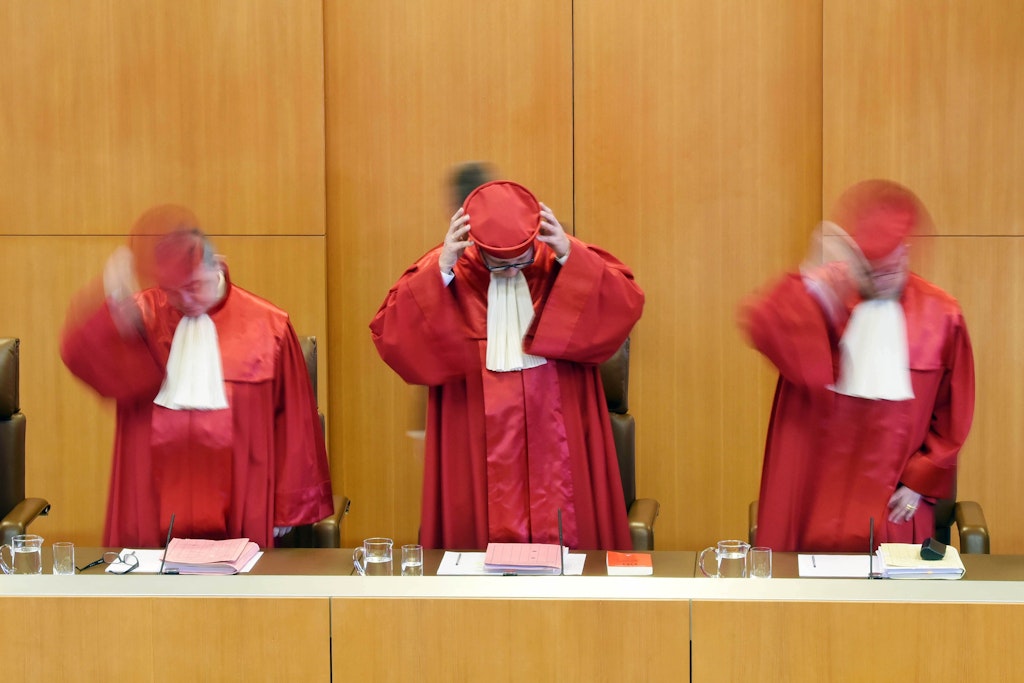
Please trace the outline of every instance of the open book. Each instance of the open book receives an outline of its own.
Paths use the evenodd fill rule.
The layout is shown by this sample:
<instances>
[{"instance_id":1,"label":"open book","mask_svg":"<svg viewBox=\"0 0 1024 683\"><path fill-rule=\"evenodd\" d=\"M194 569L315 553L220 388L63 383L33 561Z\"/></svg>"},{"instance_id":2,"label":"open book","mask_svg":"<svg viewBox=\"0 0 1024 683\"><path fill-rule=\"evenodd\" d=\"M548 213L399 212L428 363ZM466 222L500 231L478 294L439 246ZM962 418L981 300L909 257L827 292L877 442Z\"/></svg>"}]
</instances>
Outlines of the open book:
<instances>
[{"instance_id":1,"label":"open book","mask_svg":"<svg viewBox=\"0 0 1024 683\"><path fill-rule=\"evenodd\" d=\"M168 545L165 562L165 571L176 571L180 574L235 574L247 569L248 565L256 559L260 552L257 544L245 538L223 540L185 539L173 538Z\"/></svg>"}]
</instances>

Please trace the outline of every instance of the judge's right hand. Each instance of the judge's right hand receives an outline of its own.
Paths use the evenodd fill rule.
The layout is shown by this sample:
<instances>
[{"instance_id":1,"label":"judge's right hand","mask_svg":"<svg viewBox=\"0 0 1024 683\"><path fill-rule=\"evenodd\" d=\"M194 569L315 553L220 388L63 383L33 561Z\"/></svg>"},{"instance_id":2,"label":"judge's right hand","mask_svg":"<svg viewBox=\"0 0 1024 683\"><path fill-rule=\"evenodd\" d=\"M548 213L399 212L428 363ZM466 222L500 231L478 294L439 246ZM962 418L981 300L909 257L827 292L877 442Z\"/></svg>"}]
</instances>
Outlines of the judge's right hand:
<instances>
[{"instance_id":1,"label":"judge's right hand","mask_svg":"<svg viewBox=\"0 0 1024 683\"><path fill-rule=\"evenodd\" d=\"M844 321L856 298L857 285L846 263L833 261L821 265L810 267L802 267L801 272L805 282L834 326Z\"/></svg>"},{"instance_id":2,"label":"judge's right hand","mask_svg":"<svg viewBox=\"0 0 1024 683\"><path fill-rule=\"evenodd\" d=\"M442 272L451 273L457 261L472 243L468 235L470 228L468 215L461 206L452 217L450 221L450 225L445 237L442 250L439 257L439 266Z\"/></svg>"},{"instance_id":3,"label":"judge's right hand","mask_svg":"<svg viewBox=\"0 0 1024 683\"><path fill-rule=\"evenodd\" d=\"M141 312L133 296L139 289L135 272L133 255L127 247L123 246L113 252L108 258L104 268L103 283L110 313L122 337L132 336L141 326Z\"/></svg>"}]
</instances>

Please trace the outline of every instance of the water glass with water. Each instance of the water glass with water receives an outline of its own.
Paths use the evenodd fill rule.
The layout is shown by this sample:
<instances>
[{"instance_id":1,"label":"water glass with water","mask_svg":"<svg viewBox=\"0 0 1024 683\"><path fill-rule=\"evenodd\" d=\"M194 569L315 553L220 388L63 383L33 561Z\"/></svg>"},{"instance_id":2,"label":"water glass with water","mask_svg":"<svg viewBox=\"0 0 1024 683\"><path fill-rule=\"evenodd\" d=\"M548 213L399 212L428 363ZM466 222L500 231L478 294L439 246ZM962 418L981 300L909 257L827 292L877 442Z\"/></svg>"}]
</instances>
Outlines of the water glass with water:
<instances>
[{"instance_id":1,"label":"water glass with water","mask_svg":"<svg viewBox=\"0 0 1024 683\"><path fill-rule=\"evenodd\" d=\"M408 544L402 546L401 571L401 576L423 576L423 546L416 544Z\"/></svg>"},{"instance_id":2,"label":"water glass with water","mask_svg":"<svg viewBox=\"0 0 1024 683\"><path fill-rule=\"evenodd\" d=\"M698 565L701 571L705 576L717 578L745 578L747 574L747 562L750 545L742 540L723 540L718 542L717 546L705 548L700 554L698 561ZM710 552L714 552L717 564L716 569L714 573L708 571L704 564L705 556Z\"/></svg>"},{"instance_id":3,"label":"water glass with water","mask_svg":"<svg viewBox=\"0 0 1024 683\"><path fill-rule=\"evenodd\" d=\"M392 552L393 542L391 538L375 537L364 540L362 546L356 547L353 553L353 565L360 576L393 576L393 567Z\"/></svg>"},{"instance_id":4,"label":"water glass with water","mask_svg":"<svg viewBox=\"0 0 1024 683\"><path fill-rule=\"evenodd\" d=\"M42 574L42 553L43 537L36 535L22 534L14 536L11 543L0 546L0 569L7 574ZM11 561L9 565L5 558L6 551L11 555Z\"/></svg>"}]
</instances>

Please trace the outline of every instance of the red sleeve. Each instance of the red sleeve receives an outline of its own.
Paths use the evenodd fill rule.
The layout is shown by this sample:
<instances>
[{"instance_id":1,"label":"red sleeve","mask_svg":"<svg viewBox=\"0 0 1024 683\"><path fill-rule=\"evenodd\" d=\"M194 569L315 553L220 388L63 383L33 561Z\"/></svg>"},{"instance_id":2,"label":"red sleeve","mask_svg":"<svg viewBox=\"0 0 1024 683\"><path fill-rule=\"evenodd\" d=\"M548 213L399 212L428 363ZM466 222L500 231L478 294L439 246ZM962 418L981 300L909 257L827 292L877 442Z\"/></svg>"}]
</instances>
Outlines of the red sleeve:
<instances>
[{"instance_id":1,"label":"red sleeve","mask_svg":"<svg viewBox=\"0 0 1024 683\"><path fill-rule=\"evenodd\" d=\"M929 496L944 497L951 494L958 454L968 435L973 419L975 396L975 379L972 346L962 315L957 314L946 354L946 369L937 392L928 432L920 449L911 456L901 477L901 482L918 493Z\"/></svg>"},{"instance_id":2,"label":"red sleeve","mask_svg":"<svg viewBox=\"0 0 1024 683\"><path fill-rule=\"evenodd\" d=\"M571 237L570 256L558 273L550 292L540 308L529 333L524 341L524 350L543 357L582 363L600 363L610 358L621 345L641 316L645 298L630 269L608 253Z\"/></svg>"},{"instance_id":3,"label":"red sleeve","mask_svg":"<svg viewBox=\"0 0 1024 683\"><path fill-rule=\"evenodd\" d=\"M324 435L301 348L290 322L281 340L275 382L275 412L274 449L275 485L273 522L275 526L292 526L316 522L330 515L333 507L332 493Z\"/></svg>"},{"instance_id":4,"label":"red sleeve","mask_svg":"<svg viewBox=\"0 0 1024 683\"><path fill-rule=\"evenodd\" d=\"M834 382L833 352L829 333L823 313L818 303L807 291L799 275L792 274L786 276L766 293L750 299L741 306L738 322L753 346L775 365L781 375L792 384L812 390L822 390Z\"/></svg>"},{"instance_id":5,"label":"red sleeve","mask_svg":"<svg viewBox=\"0 0 1024 683\"><path fill-rule=\"evenodd\" d=\"M454 297L454 290L445 285L437 264L438 250L434 249L405 272L392 288L370 324L372 338L380 356L406 383L433 386L440 385L466 374L470 368L480 365L478 357L468 344L470 336Z\"/></svg>"},{"instance_id":6,"label":"red sleeve","mask_svg":"<svg viewBox=\"0 0 1024 683\"><path fill-rule=\"evenodd\" d=\"M150 400L155 397L163 381L165 371L163 365L154 358L141 333L134 333L129 337L123 337L116 327L108 307L104 304L89 316L77 323L69 326L63 331L60 348L62 360L72 373L103 396L121 401L140 400Z\"/></svg>"}]
</instances>

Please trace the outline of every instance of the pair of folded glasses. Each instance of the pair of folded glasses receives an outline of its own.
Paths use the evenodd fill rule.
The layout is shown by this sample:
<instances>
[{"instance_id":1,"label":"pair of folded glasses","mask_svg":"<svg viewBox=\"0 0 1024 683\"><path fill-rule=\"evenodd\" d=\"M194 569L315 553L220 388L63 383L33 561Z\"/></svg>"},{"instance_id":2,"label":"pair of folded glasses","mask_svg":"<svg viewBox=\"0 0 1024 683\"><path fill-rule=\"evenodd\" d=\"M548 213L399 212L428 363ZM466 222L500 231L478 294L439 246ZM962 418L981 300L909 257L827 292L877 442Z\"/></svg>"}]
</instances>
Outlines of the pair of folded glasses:
<instances>
[{"instance_id":1,"label":"pair of folded glasses","mask_svg":"<svg viewBox=\"0 0 1024 683\"><path fill-rule=\"evenodd\" d=\"M127 574L137 569L140 563L135 551L130 551L121 553L109 551L104 553L100 558L82 567L75 567L79 572L83 572L97 565L106 564L111 566L106 571L116 574Z\"/></svg>"}]
</instances>

